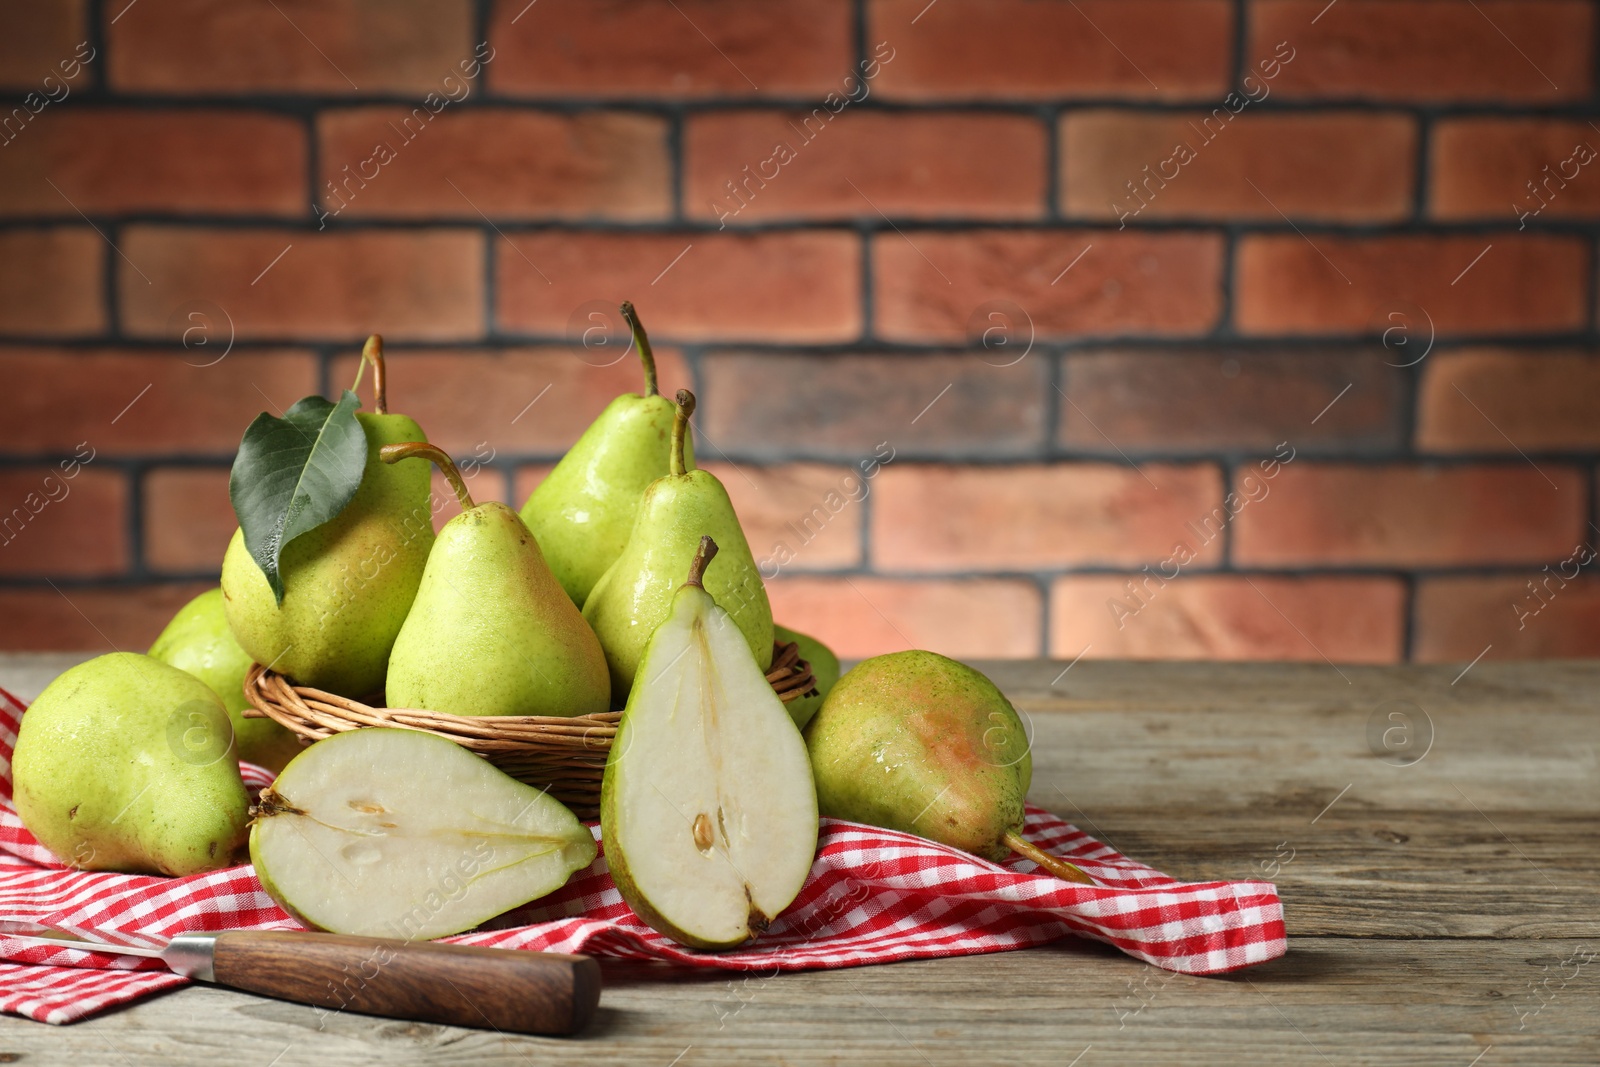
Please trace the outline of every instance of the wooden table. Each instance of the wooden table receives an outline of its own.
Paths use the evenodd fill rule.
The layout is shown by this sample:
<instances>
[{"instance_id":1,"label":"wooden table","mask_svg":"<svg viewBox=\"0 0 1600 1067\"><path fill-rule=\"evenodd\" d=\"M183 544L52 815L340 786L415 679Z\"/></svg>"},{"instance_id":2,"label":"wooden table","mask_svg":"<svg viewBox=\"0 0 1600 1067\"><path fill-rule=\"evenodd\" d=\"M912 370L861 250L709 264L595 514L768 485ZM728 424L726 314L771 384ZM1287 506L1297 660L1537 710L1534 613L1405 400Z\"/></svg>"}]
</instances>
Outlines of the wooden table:
<instances>
[{"instance_id":1,"label":"wooden table","mask_svg":"<svg viewBox=\"0 0 1600 1067\"><path fill-rule=\"evenodd\" d=\"M1085 663L1070 668L1038 661L988 667L1035 728L1033 799L1129 854L1183 879L1271 877L1281 889L1291 941L1288 957L1224 979L1175 976L1084 940L995 955L736 981L636 965L608 965L600 1016L583 1038L551 1041L337 1014L320 1030L312 1009L199 986L63 1029L0 1017L0 1062L136 1065L449 1064L635 1064L688 1067L702 1063L1111 1064L1563 1065L1600 1063L1600 664L1551 663L1401 668ZM64 661L0 656L0 683L30 697Z\"/></svg>"}]
</instances>

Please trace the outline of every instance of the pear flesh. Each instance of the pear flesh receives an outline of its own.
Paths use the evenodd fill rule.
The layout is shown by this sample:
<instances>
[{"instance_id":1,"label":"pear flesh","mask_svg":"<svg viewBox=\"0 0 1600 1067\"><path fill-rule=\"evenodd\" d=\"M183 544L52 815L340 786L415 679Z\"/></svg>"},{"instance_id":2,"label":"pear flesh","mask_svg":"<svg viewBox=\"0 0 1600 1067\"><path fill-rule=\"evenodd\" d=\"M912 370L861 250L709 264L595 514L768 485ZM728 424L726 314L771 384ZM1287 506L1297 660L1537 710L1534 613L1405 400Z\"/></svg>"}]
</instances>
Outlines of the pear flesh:
<instances>
[{"instance_id":1,"label":"pear flesh","mask_svg":"<svg viewBox=\"0 0 1600 1067\"><path fill-rule=\"evenodd\" d=\"M239 645L227 625L221 588L213 588L196 597L178 611L148 651L150 656L195 676L212 689L222 700L231 721L238 748L238 759L278 771L302 748L295 734L269 718L245 718L243 713L250 705L243 692L243 681L253 661Z\"/></svg>"},{"instance_id":2,"label":"pear flesh","mask_svg":"<svg viewBox=\"0 0 1600 1067\"><path fill-rule=\"evenodd\" d=\"M224 556L221 579L227 619L238 642L252 658L301 684L352 697L367 697L382 688L389 653L417 591L433 538L430 471L420 463L391 469L378 459L384 444L426 440L418 424L405 415L357 413L367 438L368 457L361 485L346 507L332 520L297 537L283 548L280 566L285 592L280 604L237 529Z\"/></svg>"},{"instance_id":3,"label":"pear flesh","mask_svg":"<svg viewBox=\"0 0 1600 1067\"><path fill-rule=\"evenodd\" d=\"M245 842L249 802L240 774L228 714L219 696L194 676L143 654L114 652L73 667L53 681L23 715L12 761L15 806L26 828L63 863L80 869L185 876L230 866Z\"/></svg>"},{"instance_id":4,"label":"pear flesh","mask_svg":"<svg viewBox=\"0 0 1600 1067\"><path fill-rule=\"evenodd\" d=\"M621 894L640 918L664 935L691 947L716 949L734 947L756 936L797 897L812 863L818 836L817 800L803 743L789 716L749 653L742 633L705 590L690 583L676 593L668 617L654 633L614 742L603 782L601 820L608 864Z\"/></svg>"},{"instance_id":5,"label":"pear flesh","mask_svg":"<svg viewBox=\"0 0 1600 1067\"><path fill-rule=\"evenodd\" d=\"M445 525L429 555L419 590L394 644L387 673L386 697L389 707L427 709L461 715L571 716L604 712L610 708L611 684L601 644L546 564L537 541L515 511L500 502L474 504L452 462L439 450L429 445L395 445L387 453L397 466L427 469L422 457L439 463L456 488L464 510Z\"/></svg>"},{"instance_id":6,"label":"pear flesh","mask_svg":"<svg viewBox=\"0 0 1600 1067\"><path fill-rule=\"evenodd\" d=\"M1020 833L1032 770L1029 740L1012 705L991 681L973 668L928 651L909 651L865 659L839 681L805 731L822 814L922 836L992 860L1006 859L1012 849L1005 836Z\"/></svg>"},{"instance_id":7,"label":"pear flesh","mask_svg":"<svg viewBox=\"0 0 1600 1067\"><path fill-rule=\"evenodd\" d=\"M780 644L796 643L801 660L805 660L811 669L816 688L815 695L803 696L788 702L786 707L797 728L803 729L821 707L827 696L840 677L840 662L832 650L821 641L804 633L775 624L774 629L775 641Z\"/></svg>"},{"instance_id":8,"label":"pear flesh","mask_svg":"<svg viewBox=\"0 0 1600 1067\"><path fill-rule=\"evenodd\" d=\"M316 742L293 760L261 798L250 834L250 855L263 886L278 904L309 926L339 934L428 940L464 931L557 889L598 854L593 836L568 809L547 794L514 779L449 740L421 731L367 727Z\"/></svg>"}]
</instances>

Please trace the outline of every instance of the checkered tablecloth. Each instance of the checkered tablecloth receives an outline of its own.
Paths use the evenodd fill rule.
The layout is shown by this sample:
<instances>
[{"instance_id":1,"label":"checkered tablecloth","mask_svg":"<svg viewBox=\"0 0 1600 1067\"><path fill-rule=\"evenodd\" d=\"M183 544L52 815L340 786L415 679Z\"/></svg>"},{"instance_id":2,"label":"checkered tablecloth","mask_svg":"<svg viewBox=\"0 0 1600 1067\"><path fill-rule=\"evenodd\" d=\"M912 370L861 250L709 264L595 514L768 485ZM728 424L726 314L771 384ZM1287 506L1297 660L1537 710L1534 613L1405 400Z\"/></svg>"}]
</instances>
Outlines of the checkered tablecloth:
<instances>
[{"instance_id":1,"label":"checkered tablecloth","mask_svg":"<svg viewBox=\"0 0 1600 1067\"><path fill-rule=\"evenodd\" d=\"M767 972L838 967L1000 951L1045 943L1070 934L1093 938L1164 969L1199 975L1227 972L1282 956L1287 949L1281 904L1273 884L1255 881L1182 883L1116 852L1048 812L1029 807L1024 834L1031 842L1080 866L1101 884L1093 887L1061 882L1020 858L1000 866L910 835L824 818L817 856L802 893L762 937L748 948L714 954L686 949L652 931L633 914L614 887L603 855L556 892L473 933L447 939L464 944L665 961L684 966ZM24 706L0 689L0 918L32 922L83 936L115 937L133 943L190 931L298 927L263 891L249 865L181 879L80 871L61 866L24 828L11 803L11 756ZM151 960L23 945L0 935L0 1010L51 1023L71 1022L119 1004L188 983ZM246 784L257 790L271 781L270 772L245 764Z\"/></svg>"}]
</instances>

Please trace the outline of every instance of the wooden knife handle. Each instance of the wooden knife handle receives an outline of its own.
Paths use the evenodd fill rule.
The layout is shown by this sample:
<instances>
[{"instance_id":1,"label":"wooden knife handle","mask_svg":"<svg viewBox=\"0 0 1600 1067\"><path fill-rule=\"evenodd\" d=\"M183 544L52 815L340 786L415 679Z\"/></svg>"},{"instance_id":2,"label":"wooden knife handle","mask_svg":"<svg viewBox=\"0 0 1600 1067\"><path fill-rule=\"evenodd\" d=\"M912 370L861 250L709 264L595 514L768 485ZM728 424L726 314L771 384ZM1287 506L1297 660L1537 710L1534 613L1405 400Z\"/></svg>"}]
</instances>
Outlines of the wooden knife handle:
<instances>
[{"instance_id":1,"label":"wooden knife handle","mask_svg":"<svg viewBox=\"0 0 1600 1067\"><path fill-rule=\"evenodd\" d=\"M601 983L599 966L591 957L292 931L237 931L221 934L214 943L213 980L229 987L335 1010L507 1032L555 1035L573 1034L586 1026L597 1008Z\"/></svg>"}]
</instances>

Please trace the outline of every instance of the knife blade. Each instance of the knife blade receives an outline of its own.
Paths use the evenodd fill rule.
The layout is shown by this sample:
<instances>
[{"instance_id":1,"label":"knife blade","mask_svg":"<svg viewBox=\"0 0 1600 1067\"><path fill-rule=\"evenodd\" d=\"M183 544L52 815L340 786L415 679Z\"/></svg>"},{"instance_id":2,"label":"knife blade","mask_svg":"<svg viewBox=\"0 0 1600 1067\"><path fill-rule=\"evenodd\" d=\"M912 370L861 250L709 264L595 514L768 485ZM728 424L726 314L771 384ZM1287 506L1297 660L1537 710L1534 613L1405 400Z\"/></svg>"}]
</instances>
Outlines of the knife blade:
<instances>
[{"instance_id":1,"label":"knife blade","mask_svg":"<svg viewBox=\"0 0 1600 1067\"><path fill-rule=\"evenodd\" d=\"M174 973L200 981L333 1010L507 1032L552 1035L574 1034L586 1026L597 1008L601 985L600 967L591 957L298 931L187 932L173 937L161 946L131 946L66 934L26 921L0 919L0 938L59 950L112 953L157 959ZM59 935L35 936L11 932L18 927Z\"/></svg>"}]
</instances>

